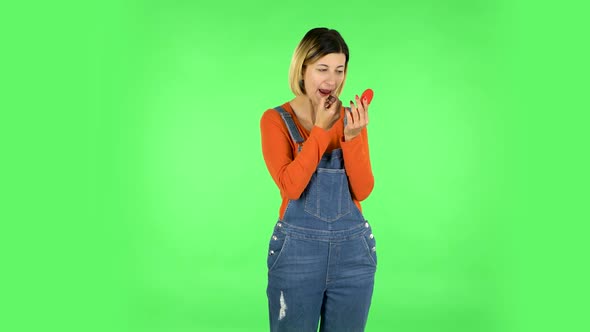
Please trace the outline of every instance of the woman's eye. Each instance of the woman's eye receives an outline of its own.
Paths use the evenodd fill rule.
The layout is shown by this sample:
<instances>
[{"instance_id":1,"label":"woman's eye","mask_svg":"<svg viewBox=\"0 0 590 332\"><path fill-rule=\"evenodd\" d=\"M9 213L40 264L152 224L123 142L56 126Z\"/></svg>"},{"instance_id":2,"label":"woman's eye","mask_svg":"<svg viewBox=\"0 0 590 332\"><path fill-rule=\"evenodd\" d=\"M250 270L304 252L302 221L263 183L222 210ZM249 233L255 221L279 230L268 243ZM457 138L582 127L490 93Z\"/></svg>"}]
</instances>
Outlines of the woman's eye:
<instances>
[{"instance_id":1,"label":"woman's eye","mask_svg":"<svg viewBox=\"0 0 590 332\"><path fill-rule=\"evenodd\" d=\"M344 71L337 71L338 74L343 74Z\"/></svg>"},{"instance_id":2,"label":"woman's eye","mask_svg":"<svg viewBox=\"0 0 590 332\"><path fill-rule=\"evenodd\" d=\"M318 71L323 72L327 71L327 69L321 68L323 69L318 69Z\"/></svg>"}]
</instances>

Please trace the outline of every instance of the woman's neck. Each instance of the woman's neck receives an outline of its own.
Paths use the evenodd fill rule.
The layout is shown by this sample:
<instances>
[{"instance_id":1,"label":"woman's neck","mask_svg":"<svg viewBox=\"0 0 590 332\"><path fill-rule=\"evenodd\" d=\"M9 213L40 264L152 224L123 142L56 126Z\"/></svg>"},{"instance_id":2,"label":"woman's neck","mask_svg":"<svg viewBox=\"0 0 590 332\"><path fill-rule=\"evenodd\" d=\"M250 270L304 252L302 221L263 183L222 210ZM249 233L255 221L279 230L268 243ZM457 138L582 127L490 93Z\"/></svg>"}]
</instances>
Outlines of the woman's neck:
<instances>
[{"instance_id":1,"label":"woman's neck","mask_svg":"<svg viewBox=\"0 0 590 332\"><path fill-rule=\"evenodd\" d=\"M293 99L290 103L294 111L300 122L311 123L312 127L315 120L315 108L311 101L308 97L304 96L298 96Z\"/></svg>"}]
</instances>

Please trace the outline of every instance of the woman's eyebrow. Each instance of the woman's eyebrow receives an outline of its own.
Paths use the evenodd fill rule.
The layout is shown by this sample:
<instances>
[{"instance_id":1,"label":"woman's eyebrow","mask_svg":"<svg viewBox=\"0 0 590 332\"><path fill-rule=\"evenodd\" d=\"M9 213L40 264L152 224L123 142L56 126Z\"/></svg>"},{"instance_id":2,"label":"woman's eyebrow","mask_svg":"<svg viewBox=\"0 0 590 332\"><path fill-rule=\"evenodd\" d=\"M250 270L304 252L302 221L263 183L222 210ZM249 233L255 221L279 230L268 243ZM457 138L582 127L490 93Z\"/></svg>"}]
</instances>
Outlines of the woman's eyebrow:
<instances>
[{"instance_id":1,"label":"woman's eyebrow","mask_svg":"<svg viewBox=\"0 0 590 332\"><path fill-rule=\"evenodd\" d=\"M327 64L318 64L318 66L324 66L329 67ZM335 68L344 67L344 65L340 65Z\"/></svg>"}]
</instances>

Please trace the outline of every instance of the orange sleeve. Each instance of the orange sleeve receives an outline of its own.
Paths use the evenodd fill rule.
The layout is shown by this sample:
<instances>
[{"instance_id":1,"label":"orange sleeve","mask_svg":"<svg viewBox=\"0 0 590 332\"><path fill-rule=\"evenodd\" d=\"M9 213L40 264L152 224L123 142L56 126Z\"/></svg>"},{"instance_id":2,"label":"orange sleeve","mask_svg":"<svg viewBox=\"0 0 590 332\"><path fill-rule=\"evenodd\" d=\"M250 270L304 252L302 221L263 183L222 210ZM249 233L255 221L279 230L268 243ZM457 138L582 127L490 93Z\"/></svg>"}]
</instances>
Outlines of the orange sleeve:
<instances>
[{"instance_id":1,"label":"orange sleeve","mask_svg":"<svg viewBox=\"0 0 590 332\"><path fill-rule=\"evenodd\" d=\"M269 109L263 115L260 122L262 147L263 156L267 167L282 196L294 200L298 199L305 189L309 182L330 142L330 135L328 131L316 126L313 127L300 153L295 158L292 151L297 148L292 141L288 131L279 113L273 109Z\"/></svg>"},{"instance_id":2,"label":"orange sleeve","mask_svg":"<svg viewBox=\"0 0 590 332\"><path fill-rule=\"evenodd\" d=\"M372 191L374 186L374 179L371 166L369 152L367 128L365 127L358 136L347 142L342 137L341 144L345 167L349 180L352 197L359 201L366 199Z\"/></svg>"}]
</instances>

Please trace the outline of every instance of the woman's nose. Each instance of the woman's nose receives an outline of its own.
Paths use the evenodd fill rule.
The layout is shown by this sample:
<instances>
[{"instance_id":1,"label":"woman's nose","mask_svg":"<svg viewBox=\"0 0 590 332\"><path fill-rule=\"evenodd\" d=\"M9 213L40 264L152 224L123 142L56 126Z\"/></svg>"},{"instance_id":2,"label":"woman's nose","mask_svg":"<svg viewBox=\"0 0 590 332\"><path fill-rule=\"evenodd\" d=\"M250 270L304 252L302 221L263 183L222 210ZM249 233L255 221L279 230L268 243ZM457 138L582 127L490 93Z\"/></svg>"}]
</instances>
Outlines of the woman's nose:
<instances>
[{"instance_id":1,"label":"woman's nose","mask_svg":"<svg viewBox=\"0 0 590 332\"><path fill-rule=\"evenodd\" d=\"M337 77L336 78L336 74L333 74L333 73L328 76L327 83L328 83L333 86L334 85L335 85Z\"/></svg>"}]
</instances>

